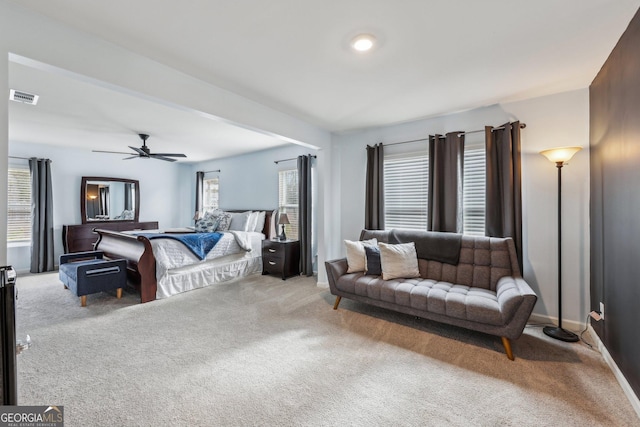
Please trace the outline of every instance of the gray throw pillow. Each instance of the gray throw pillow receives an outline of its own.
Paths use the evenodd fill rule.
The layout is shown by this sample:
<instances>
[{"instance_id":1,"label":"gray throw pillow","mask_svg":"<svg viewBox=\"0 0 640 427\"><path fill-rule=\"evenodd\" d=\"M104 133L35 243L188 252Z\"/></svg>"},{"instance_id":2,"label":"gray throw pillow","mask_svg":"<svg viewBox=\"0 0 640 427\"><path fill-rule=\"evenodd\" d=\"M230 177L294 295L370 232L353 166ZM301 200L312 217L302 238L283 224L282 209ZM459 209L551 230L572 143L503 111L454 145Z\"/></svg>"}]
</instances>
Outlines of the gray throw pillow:
<instances>
[{"instance_id":1,"label":"gray throw pillow","mask_svg":"<svg viewBox=\"0 0 640 427\"><path fill-rule=\"evenodd\" d=\"M378 246L364 245L365 252L366 256L365 273L367 275L373 275L380 276L382 273L380 254L380 250Z\"/></svg>"}]
</instances>

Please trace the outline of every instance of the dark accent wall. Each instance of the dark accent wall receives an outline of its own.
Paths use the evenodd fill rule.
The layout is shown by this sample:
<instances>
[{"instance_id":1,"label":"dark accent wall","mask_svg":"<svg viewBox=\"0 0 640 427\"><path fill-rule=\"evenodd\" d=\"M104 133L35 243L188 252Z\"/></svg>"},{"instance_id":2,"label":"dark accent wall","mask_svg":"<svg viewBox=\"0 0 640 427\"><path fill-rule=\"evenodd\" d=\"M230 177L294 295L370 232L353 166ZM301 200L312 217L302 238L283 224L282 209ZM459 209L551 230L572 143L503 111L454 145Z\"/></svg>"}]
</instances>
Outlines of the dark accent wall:
<instances>
[{"instance_id":1,"label":"dark accent wall","mask_svg":"<svg viewBox=\"0 0 640 427\"><path fill-rule=\"evenodd\" d=\"M640 122L640 10L633 19L590 87L590 179L591 195L590 199L591 219L591 308L598 311L600 302L605 303L605 320L600 322L592 321L592 325L609 352L637 395L640 396Z\"/></svg>"}]
</instances>

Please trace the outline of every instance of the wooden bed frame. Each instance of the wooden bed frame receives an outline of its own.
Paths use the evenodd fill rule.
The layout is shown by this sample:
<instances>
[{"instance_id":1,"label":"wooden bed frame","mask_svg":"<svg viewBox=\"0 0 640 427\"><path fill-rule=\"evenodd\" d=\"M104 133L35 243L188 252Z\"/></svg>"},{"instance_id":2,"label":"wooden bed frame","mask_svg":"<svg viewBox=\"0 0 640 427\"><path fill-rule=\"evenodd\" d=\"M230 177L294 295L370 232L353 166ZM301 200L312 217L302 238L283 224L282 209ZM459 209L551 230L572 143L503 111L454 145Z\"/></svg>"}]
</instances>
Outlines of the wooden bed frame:
<instances>
[{"instance_id":1,"label":"wooden bed frame","mask_svg":"<svg viewBox=\"0 0 640 427\"><path fill-rule=\"evenodd\" d=\"M97 228L93 229L99 236L94 249L102 251L106 257L112 259L126 259L128 275L140 293L142 304L156 299L157 286L156 269L156 262L149 239L143 236L137 236L115 231ZM265 224L262 232L268 240L270 237L272 210L265 210ZM243 210L225 210L232 213L245 212L249 209ZM263 211L261 208L253 211Z\"/></svg>"}]
</instances>

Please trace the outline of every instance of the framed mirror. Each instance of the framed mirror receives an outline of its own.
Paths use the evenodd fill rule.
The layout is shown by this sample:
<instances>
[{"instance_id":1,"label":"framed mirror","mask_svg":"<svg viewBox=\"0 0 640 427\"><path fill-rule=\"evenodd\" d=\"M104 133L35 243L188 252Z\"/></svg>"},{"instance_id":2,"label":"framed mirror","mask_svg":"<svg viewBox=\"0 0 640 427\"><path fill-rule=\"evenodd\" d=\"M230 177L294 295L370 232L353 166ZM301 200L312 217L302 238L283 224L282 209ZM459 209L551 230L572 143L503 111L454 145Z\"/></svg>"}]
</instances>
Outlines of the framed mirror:
<instances>
[{"instance_id":1,"label":"framed mirror","mask_svg":"<svg viewBox=\"0 0 640 427\"><path fill-rule=\"evenodd\" d=\"M138 222L140 197L139 188L139 182L136 180L106 177L82 177L80 201L81 207L82 224L101 222L126 221Z\"/></svg>"}]
</instances>

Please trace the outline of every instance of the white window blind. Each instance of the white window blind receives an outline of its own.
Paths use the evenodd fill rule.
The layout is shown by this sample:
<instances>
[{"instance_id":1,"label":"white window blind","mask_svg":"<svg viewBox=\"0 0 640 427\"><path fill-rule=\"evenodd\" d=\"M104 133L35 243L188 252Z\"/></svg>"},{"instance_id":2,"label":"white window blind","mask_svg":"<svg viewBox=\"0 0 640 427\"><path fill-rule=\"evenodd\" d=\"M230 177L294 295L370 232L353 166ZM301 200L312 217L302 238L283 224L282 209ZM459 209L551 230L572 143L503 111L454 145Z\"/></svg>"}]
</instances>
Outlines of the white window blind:
<instances>
[{"instance_id":1,"label":"white window blind","mask_svg":"<svg viewBox=\"0 0 640 427\"><path fill-rule=\"evenodd\" d=\"M285 231L287 238L297 240L298 238L298 211L299 207L298 202L298 174L297 169L287 170L279 171L279 207L280 213L286 213L291 224L285 225ZM281 227L279 224L277 227L277 232L280 233Z\"/></svg>"},{"instance_id":2,"label":"white window blind","mask_svg":"<svg viewBox=\"0 0 640 427\"><path fill-rule=\"evenodd\" d=\"M30 241L31 237L31 187L30 172L28 168L22 168L10 167L8 170L8 197L7 242Z\"/></svg>"},{"instance_id":3,"label":"white window blind","mask_svg":"<svg viewBox=\"0 0 640 427\"><path fill-rule=\"evenodd\" d=\"M219 207L219 177L212 177L214 178L204 179L203 182L203 210L207 212L211 211Z\"/></svg>"},{"instance_id":4,"label":"white window blind","mask_svg":"<svg viewBox=\"0 0 640 427\"><path fill-rule=\"evenodd\" d=\"M485 236L485 205L486 183L486 162L485 145L484 140L465 141L464 160L463 206L463 234L481 236Z\"/></svg>"},{"instance_id":5,"label":"white window blind","mask_svg":"<svg viewBox=\"0 0 640 427\"><path fill-rule=\"evenodd\" d=\"M385 216L385 229L402 229L427 230L428 194L428 183L429 169L428 154L426 150L422 152L384 155L384 194Z\"/></svg>"}]
</instances>

